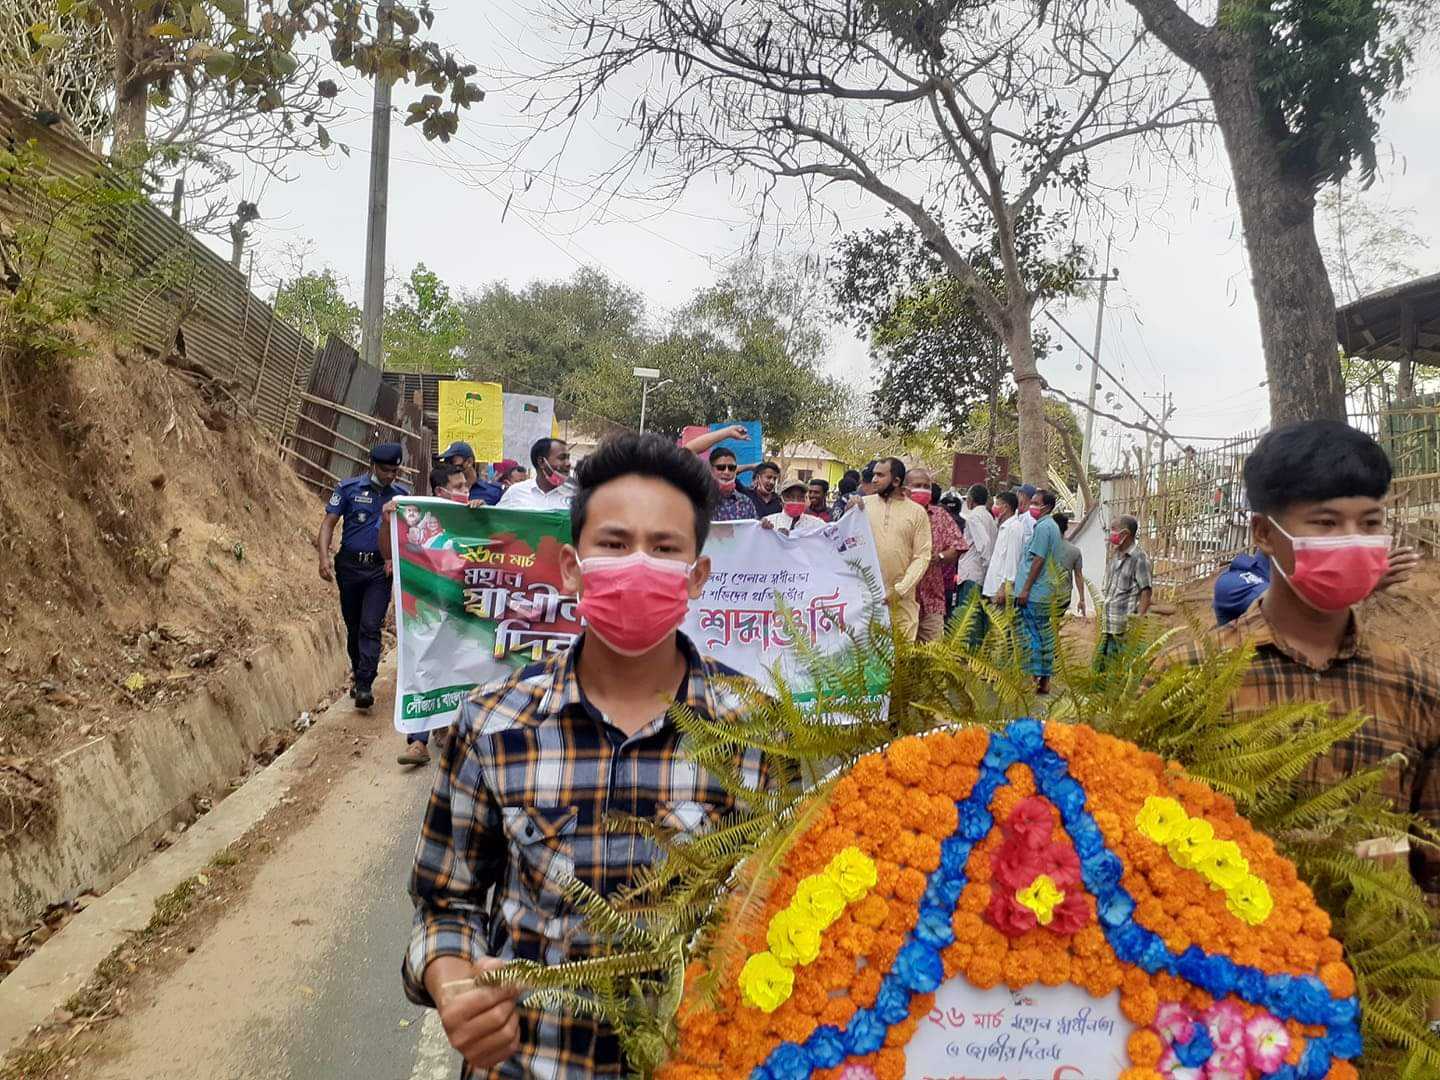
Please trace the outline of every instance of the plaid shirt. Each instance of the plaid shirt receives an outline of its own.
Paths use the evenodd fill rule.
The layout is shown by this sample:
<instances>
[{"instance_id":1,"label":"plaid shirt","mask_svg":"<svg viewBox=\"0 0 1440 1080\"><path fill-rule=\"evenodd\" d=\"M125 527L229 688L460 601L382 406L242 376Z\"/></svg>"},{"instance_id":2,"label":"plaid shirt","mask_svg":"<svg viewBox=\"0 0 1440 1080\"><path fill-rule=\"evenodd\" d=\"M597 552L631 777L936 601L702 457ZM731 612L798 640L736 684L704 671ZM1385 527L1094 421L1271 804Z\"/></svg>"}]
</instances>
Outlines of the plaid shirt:
<instances>
[{"instance_id":1,"label":"plaid shirt","mask_svg":"<svg viewBox=\"0 0 1440 1080\"><path fill-rule=\"evenodd\" d=\"M1328 702L1337 715L1358 711L1371 718L1357 734L1335 744L1312 768L1307 779L1322 784L1344 779L1399 752L1405 761L1388 771L1380 789L1398 810L1420 816L1433 827L1440 827L1440 673L1405 649L1366 637L1355 615L1337 657L1318 669L1278 637L1265 616L1260 599L1238 620L1208 632L1209 643L1225 650L1251 642L1256 655L1230 702L1231 714L1257 713L1282 703L1307 701ZM1412 869L1420 886L1430 893L1440 892L1440 853L1412 847ZM1157 662L1160 669L1177 663L1196 664L1203 655L1203 643L1185 642L1166 651Z\"/></svg>"},{"instance_id":2,"label":"plaid shirt","mask_svg":"<svg viewBox=\"0 0 1440 1080\"><path fill-rule=\"evenodd\" d=\"M1124 635L1131 617L1138 613L1141 593L1153 587L1151 565L1148 557L1138 545L1133 544L1126 552L1112 554L1107 564L1103 593L1104 601L1102 633Z\"/></svg>"},{"instance_id":3,"label":"plaid shirt","mask_svg":"<svg viewBox=\"0 0 1440 1080\"><path fill-rule=\"evenodd\" d=\"M645 817L682 832L703 832L734 807L721 783L685 755L679 732L664 713L631 737L610 726L585 696L575 673L583 636L571 650L527 667L501 683L477 689L462 707L438 770L421 833L411 883L416 918L403 970L406 995L416 1004L433 1005L421 979L428 963L442 956L520 958L553 964L590 955L595 944L561 894L572 875L606 895L626 885L655 855L652 844L633 834L606 831L605 818L615 814ZM569 1078L624 1075L621 1053L614 1033L591 1020L519 1006L522 1050L487 1076L498 1078ZM702 657L682 634L678 639L689 663L682 699L699 714L723 726L744 708L740 695L718 681L737 674L709 657ZM765 781L760 755L749 752L737 765L747 782L757 787ZM466 1067L461 1080L473 1080L480 1075Z\"/></svg>"}]
</instances>

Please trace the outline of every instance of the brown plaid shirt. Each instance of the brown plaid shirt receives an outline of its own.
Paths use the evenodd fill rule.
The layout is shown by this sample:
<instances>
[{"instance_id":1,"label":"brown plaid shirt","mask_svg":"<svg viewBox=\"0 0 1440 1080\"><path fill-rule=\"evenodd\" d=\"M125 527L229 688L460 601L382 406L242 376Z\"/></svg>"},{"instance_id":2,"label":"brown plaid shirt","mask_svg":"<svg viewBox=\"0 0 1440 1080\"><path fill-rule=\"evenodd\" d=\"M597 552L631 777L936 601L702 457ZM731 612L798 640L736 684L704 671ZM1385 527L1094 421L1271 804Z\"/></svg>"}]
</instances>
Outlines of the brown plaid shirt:
<instances>
[{"instance_id":1,"label":"brown plaid shirt","mask_svg":"<svg viewBox=\"0 0 1440 1080\"><path fill-rule=\"evenodd\" d=\"M585 696L575 673L583 638L571 650L525 668L501 683L476 690L463 705L438 769L418 845L411 884L416 918L402 973L407 997L416 1004L433 1005L421 979L428 963L441 956L519 958L553 964L589 956L594 944L561 894L573 875L607 896L628 883L655 855L650 843L634 834L606 830L605 818L617 814L648 818L681 832L703 832L734 807L721 783L685 755L679 731L657 705L657 718L630 738L609 724ZM488 1074L496 1078L569 1078L624 1075L621 1053L614 1033L590 1020L520 1005L520 1053ZM699 653L683 635L678 639L690 665L679 697L700 715L723 725L745 708L741 695L721 681L738 673ZM757 752L736 763L750 787L764 784L763 763ZM479 1076L467 1067L462 1080Z\"/></svg>"},{"instance_id":2,"label":"brown plaid shirt","mask_svg":"<svg viewBox=\"0 0 1440 1080\"><path fill-rule=\"evenodd\" d=\"M1256 656L1230 703L1232 713L1255 713L1280 704L1301 701L1328 702L1338 715L1359 711L1371 718L1358 733L1334 745L1328 756L1317 761L1310 778L1321 783L1350 776L1399 752L1405 761L1388 772L1380 790L1400 810L1412 813L1440 828L1440 673L1405 649L1367 637L1356 614L1337 657L1318 669L1276 635L1258 599L1240 619L1208 632L1210 643L1226 650L1251 642ZM1440 856L1428 849L1412 849L1411 865L1422 888L1431 893L1440 892ZM1186 642L1166 650L1157 666L1198 663L1203 655L1202 643Z\"/></svg>"}]
</instances>

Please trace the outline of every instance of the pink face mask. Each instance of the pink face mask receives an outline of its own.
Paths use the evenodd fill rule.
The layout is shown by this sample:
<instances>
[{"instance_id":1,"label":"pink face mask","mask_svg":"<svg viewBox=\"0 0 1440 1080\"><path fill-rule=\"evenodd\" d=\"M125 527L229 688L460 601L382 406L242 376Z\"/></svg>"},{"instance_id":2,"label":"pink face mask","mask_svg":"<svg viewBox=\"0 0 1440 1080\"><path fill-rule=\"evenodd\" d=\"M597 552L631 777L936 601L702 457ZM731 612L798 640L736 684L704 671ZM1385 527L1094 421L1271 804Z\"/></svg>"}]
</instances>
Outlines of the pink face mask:
<instances>
[{"instance_id":1,"label":"pink face mask","mask_svg":"<svg viewBox=\"0 0 1440 1080\"><path fill-rule=\"evenodd\" d=\"M1331 612L1342 611L1368 597L1375 589L1387 571L1391 539L1388 535L1353 534L1315 537L1293 537L1271 518L1271 524L1291 542L1294 555L1294 571L1287 574L1276 559L1270 560L1279 574L1285 578L1302 601L1317 610Z\"/></svg>"},{"instance_id":2,"label":"pink face mask","mask_svg":"<svg viewBox=\"0 0 1440 1080\"><path fill-rule=\"evenodd\" d=\"M717 480L717 485L722 495L727 496L731 495L736 490L736 482L733 478L726 480Z\"/></svg>"},{"instance_id":3,"label":"pink face mask","mask_svg":"<svg viewBox=\"0 0 1440 1080\"><path fill-rule=\"evenodd\" d=\"M592 631L615 652L625 656L638 656L650 652L678 627L689 607L689 577L694 564L653 557L643 551L621 557L594 557L581 560L582 588L577 610Z\"/></svg>"},{"instance_id":4,"label":"pink face mask","mask_svg":"<svg viewBox=\"0 0 1440 1080\"><path fill-rule=\"evenodd\" d=\"M783 510L786 516L797 518L805 513L807 504L799 501L783 503Z\"/></svg>"},{"instance_id":5,"label":"pink face mask","mask_svg":"<svg viewBox=\"0 0 1440 1080\"><path fill-rule=\"evenodd\" d=\"M1028 512L1033 518L1037 520L1043 516L1044 512L1044 508L1038 505L1036 505L1029 508Z\"/></svg>"},{"instance_id":6,"label":"pink face mask","mask_svg":"<svg viewBox=\"0 0 1440 1080\"><path fill-rule=\"evenodd\" d=\"M917 489L910 492L910 499L922 507L928 507L931 502L931 491L927 489Z\"/></svg>"},{"instance_id":7,"label":"pink face mask","mask_svg":"<svg viewBox=\"0 0 1440 1080\"><path fill-rule=\"evenodd\" d=\"M454 502L463 503L469 503L469 495L468 490L459 490L447 488L443 488L436 493L439 497L447 499Z\"/></svg>"}]
</instances>

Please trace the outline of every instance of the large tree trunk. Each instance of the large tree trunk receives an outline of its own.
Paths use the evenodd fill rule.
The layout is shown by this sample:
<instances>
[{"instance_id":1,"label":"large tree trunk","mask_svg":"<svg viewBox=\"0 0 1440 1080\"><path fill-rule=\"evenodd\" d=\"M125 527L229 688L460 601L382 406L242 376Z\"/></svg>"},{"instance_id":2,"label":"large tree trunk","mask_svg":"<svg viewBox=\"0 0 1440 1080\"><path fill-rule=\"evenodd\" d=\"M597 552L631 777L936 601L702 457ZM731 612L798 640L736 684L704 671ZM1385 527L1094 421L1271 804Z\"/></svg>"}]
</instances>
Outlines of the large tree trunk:
<instances>
[{"instance_id":1,"label":"large tree trunk","mask_svg":"<svg viewBox=\"0 0 1440 1080\"><path fill-rule=\"evenodd\" d=\"M1314 180L1285 171L1277 140L1268 128L1256 93L1248 55L1221 59L1217 78L1211 82L1212 98L1231 164L1257 305L1268 379L1272 425L1317 418L1346 420L1345 397L1336 332L1334 296L1315 233L1315 193Z\"/></svg>"},{"instance_id":2,"label":"large tree trunk","mask_svg":"<svg viewBox=\"0 0 1440 1080\"><path fill-rule=\"evenodd\" d=\"M1043 382L1038 373L1034 352L1030 310L1011 313L1007 346L1017 387L1018 436L1021 480L1038 486L1048 486L1047 432L1044 413Z\"/></svg>"},{"instance_id":3,"label":"large tree trunk","mask_svg":"<svg viewBox=\"0 0 1440 1080\"><path fill-rule=\"evenodd\" d=\"M143 144L146 133L148 86L144 79L138 76L138 69L143 62L147 40L146 27L139 24L149 19L124 4L111 9L109 18L114 50L114 75L116 98L111 150L111 158L120 159L134 148Z\"/></svg>"}]
</instances>

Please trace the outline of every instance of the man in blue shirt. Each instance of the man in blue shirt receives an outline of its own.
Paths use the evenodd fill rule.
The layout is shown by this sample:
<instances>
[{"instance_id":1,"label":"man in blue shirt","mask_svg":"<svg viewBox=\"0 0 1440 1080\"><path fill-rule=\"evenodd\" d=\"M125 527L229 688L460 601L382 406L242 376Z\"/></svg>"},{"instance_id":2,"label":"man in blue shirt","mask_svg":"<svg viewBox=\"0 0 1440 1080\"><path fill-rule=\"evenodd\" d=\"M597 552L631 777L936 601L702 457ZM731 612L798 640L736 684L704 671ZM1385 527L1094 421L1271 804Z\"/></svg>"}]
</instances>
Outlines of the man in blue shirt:
<instances>
[{"instance_id":1,"label":"man in blue shirt","mask_svg":"<svg viewBox=\"0 0 1440 1080\"><path fill-rule=\"evenodd\" d=\"M1229 567L1217 580L1214 587L1213 606L1218 625L1222 626L1234 621L1246 612L1258 597L1266 591L1270 582L1270 563L1267 555L1242 552L1233 559Z\"/></svg>"},{"instance_id":2,"label":"man in blue shirt","mask_svg":"<svg viewBox=\"0 0 1440 1080\"><path fill-rule=\"evenodd\" d=\"M1036 678L1036 692L1043 695L1049 693L1054 663L1057 612L1054 582L1059 573L1056 561L1063 537L1052 516L1056 505L1056 496L1052 491L1040 489L1031 498L1031 506L1040 510L1033 533L1022 557L1017 577L1016 607L1029 645L1027 671Z\"/></svg>"},{"instance_id":3,"label":"man in blue shirt","mask_svg":"<svg viewBox=\"0 0 1440 1080\"><path fill-rule=\"evenodd\" d=\"M503 488L498 484L488 482L481 474L474 455L473 448L466 442L456 441L438 456L443 463L461 467L465 471L466 479L470 486L470 501L481 501L486 505L494 506L498 503L503 493Z\"/></svg>"},{"instance_id":4,"label":"man in blue shirt","mask_svg":"<svg viewBox=\"0 0 1440 1080\"><path fill-rule=\"evenodd\" d=\"M367 709L374 704L373 690L381 649L381 630L391 597L391 577L380 552L379 539L383 508L391 499L411 493L406 486L396 483L403 450L397 442L377 445L370 451L371 471L341 482L328 500L317 543L321 578L337 582L354 682L352 692L357 708ZM343 521L340 551L334 556L333 578L329 559L335 525Z\"/></svg>"}]
</instances>

